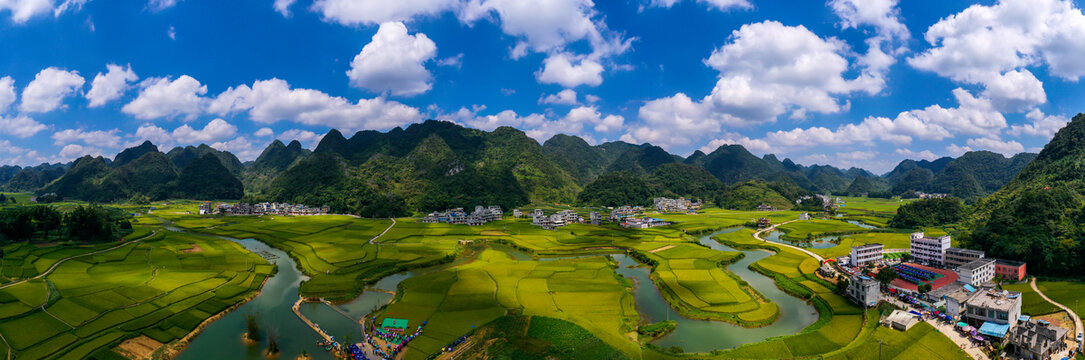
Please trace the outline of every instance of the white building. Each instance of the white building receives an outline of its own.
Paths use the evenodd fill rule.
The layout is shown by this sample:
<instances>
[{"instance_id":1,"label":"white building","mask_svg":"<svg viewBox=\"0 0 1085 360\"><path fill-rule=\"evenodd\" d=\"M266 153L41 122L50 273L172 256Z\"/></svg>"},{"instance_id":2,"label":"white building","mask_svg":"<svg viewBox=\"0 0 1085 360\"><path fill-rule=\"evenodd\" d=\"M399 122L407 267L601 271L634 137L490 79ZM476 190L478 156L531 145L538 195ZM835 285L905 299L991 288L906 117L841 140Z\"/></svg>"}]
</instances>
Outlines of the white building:
<instances>
[{"instance_id":1,"label":"white building","mask_svg":"<svg viewBox=\"0 0 1085 360\"><path fill-rule=\"evenodd\" d=\"M958 248L952 248L946 249L944 262L946 267L952 269L985 257L985 252L978 250L974 250Z\"/></svg>"},{"instance_id":2,"label":"white building","mask_svg":"<svg viewBox=\"0 0 1085 360\"><path fill-rule=\"evenodd\" d=\"M857 303L865 307L870 307L878 304L880 293L880 284L876 279L861 275L852 275L849 280L847 292L848 297Z\"/></svg>"},{"instance_id":3,"label":"white building","mask_svg":"<svg viewBox=\"0 0 1085 360\"><path fill-rule=\"evenodd\" d=\"M985 336L991 336L999 338L1005 338L1008 331L1016 327L1021 314L1021 308L1022 302L1020 293L1003 290L985 289L976 292L966 300L963 308L966 322L980 329L980 333Z\"/></svg>"},{"instance_id":4,"label":"white building","mask_svg":"<svg viewBox=\"0 0 1085 360\"><path fill-rule=\"evenodd\" d=\"M978 285L993 279L995 272L995 266L996 260L987 258L975 260L963 265L959 266L956 271L959 276L960 281L967 284Z\"/></svg>"},{"instance_id":5,"label":"white building","mask_svg":"<svg viewBox=\"0 0 1085 360\"><path fill-rule=\"evenodd\" d=\"M945 253L951 246L951 237L947 235L936 238L926 237L923 232L911 233L910 250L911 254L914 260L919 263L933 264L941 266L945 264Z\"/></svg>"},{"instance_id":6,"label":"white building","mask_svg":"<svg viewBox=\"0 0 1085 360\"><path fill-rule=\"evenodd\" d=\"M602 217L600 213L596 211L592 211L591 213L590 211L590 223L593 225L600 225L602 221Z\"/></svg>"},{"instance_id":7,"label":"white building","mask_svg":"<svg viewBox=\"0 0 1085 360\"><path fill-rule=\"evenodd\" d=\"M805 213L800 214L799 219L804 221L806 220L810 220L811 218L809 213L807 212L803 212Z\"/></svg>"},{"instance_id":8,"label":"white building","mask_svg":"<svg viewBox=\"0 0 1085 360\"><path fill-rule=\"evenodd\" d=\"M868 244L857 246L851 248L851 257L850 266L862 267L872 262L878 261L883 259L883 250L884 246L881 244L874 243L872 244Z\"/></svg>"}]
</instances>

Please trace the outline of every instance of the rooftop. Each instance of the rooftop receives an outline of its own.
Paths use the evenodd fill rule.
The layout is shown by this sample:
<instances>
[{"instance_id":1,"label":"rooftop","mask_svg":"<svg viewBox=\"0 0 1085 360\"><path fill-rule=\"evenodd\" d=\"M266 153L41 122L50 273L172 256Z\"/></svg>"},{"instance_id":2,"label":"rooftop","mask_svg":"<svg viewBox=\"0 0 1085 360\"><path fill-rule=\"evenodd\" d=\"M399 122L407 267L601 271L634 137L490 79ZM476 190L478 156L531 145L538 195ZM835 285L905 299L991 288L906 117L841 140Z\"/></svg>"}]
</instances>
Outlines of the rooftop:
<instances>
[{"instance_id":1,"label":"rooftop","mask_svg":"<svg viewBox=\"0 0 1085 360\"><path fill-rule=\"evenodd\" d=\"M884 245L876 243L870 243L872 244L867 244L851 247L854 249L862 250L874 248L882 248L885 246Z\"/></svg>"},{"instance_id":2,"label":"rooftop","mask_svg":"<svg viewBox=\"0 0 1085 360\"><path fill-rule=\"evenodd\" d=\"M979 268L995 262L995 259L982 258L980 259L974 260L970 262L960 266L959 269L964 270L971 270Z\"/></svg>"},{"instance_id":3,"label":"rooftop","mask_svg":"<svg viewBox=\"0 0 1085 360\"><path fill-rule=\"evenodd\" d=\"M967 305L983 308L1009 312L1020 299L1021 293L1003 290L986 290L979 292L974 296L967 300Z\"/></svg>"},{"instance_id":4,"label":"rooftop","mask_svg":"<svg viewBox=\"0 0 1085 360\"><path fill-rule=\"evenodd\" d=\"M1024 262L1011 260L999 259L995 259L995 260L998 265L1009 266L1014 266L1014 267L1026 265L1026 263Z\"/></svg>"},{"instance_id":5,"label":"rooftop","mask_svg":"<svg viewBox=\"0 0 1085 360\"><path fill-rule=\"evenodd\" d=\"M984 251L968 249L958 248L949 248L946 252L951 252L949 251L976 256L981 256L981 257L985 255Z\"/></svg>"}]
</instances>

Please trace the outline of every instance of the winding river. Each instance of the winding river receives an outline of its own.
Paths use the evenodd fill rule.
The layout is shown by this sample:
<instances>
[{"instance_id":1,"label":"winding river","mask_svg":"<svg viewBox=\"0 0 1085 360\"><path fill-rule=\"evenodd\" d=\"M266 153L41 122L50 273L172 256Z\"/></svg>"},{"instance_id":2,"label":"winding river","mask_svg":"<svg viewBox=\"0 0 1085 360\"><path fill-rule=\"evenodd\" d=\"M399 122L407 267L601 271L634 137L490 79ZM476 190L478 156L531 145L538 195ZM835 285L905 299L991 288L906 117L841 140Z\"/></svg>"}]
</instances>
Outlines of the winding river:
<instances>
[{"instance_id":1,"label":"winding river","mask_svg":"<svg viewBox=\"0 0 1085 360\"><path fill-rule=\"evenodd\" d=\"M781 313L779 320L769 326L758 328L745 328L723 322L685 319L668 305L650 279L650 269L639 265L634 259L624 255L611 255L622 265L615 271L639 284L635 291L636 306L647 323L673 319L679 323L675 331L653 342L661 347L680 346L688 352L707 352L759 341L772 337L797 333L817 319L818 315L812 306L779 290L772 279L748 269L748 265L773 253L761 250L742 251L717 243L711 236L737 230L733 228L702 236L699 242L713 249L723 251L739 251L746 254L743 259L729 266L730 270L778 305ZM257 240L221 237L238 243L254 253L269 253L278 257L270 262L278 266L278 272L268 279L260 294L234 311L208 325L178 356L179 360L232 359L264 359L261 352L267 346L265 335L258 346L247 346L239 340L245 329L245 316L251 313L257 314L264 332L272 331L280 335L279 343L284 359L290 359L304 351L318 359L332 359L331 354L315 345L319 337L291 311L291 307L298 298L298 288L305 277L287 254ZM357 320L391 300L391 294L401 281L417 275L440 270L467 260L461 258L453 263L391 275L380 280L352 302L337 306L345 315L322 303L304 303L300 309L302 313L338 339L349 335L355 340L363 338ZM531 255L501 244L489 244L492 248L502 251L519 260L532 260ZM548 260L572 257L539 259ZM185 230L169 228L174 231Z\"/></svg>"}]
</instances>

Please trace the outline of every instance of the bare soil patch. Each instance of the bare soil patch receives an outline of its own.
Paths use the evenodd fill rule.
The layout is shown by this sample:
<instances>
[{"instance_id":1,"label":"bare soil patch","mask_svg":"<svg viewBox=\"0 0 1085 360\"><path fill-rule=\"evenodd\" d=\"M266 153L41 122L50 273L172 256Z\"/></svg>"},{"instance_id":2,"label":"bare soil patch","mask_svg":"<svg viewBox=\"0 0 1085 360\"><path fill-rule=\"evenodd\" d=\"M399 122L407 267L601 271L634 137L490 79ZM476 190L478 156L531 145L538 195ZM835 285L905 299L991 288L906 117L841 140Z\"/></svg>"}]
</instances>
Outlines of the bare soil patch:
<instances>
[{"instance_id":1,"label":"bare soil patch","mask_svg":"<svg viewBox=\"0 0 1085 360\"><path fill-rule=\"evenodd\" d=\"M142 335L122 342L115 350L119 353L133 359L150 359L154 351L163 346L163 344L144 335Z\"/></svg>"}]
</instances>

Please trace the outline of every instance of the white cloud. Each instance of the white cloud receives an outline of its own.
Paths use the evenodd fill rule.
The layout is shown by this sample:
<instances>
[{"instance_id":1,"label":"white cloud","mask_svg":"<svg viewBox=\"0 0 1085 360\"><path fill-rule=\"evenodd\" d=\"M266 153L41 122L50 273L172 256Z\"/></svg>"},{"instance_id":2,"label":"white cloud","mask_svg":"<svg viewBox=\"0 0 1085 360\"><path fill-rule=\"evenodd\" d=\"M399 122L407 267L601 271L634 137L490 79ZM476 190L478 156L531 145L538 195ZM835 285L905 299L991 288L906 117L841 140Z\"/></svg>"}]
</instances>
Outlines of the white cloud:
<instances>
[{"instance_id":1,"label":"white cloud","mask_svg":"<svg viewBox=\"0 0 1085 360\"><path fill-rule=\"evenodd\" d=\"M36 134L49 128L49 127L36 121L29 117L24 115L20 115L13 117L6 117L0 116L0 133L2 133L22 138L27 138Z\"/></svg>"},{"instance_id":2,"label":"white cloud","mask_svg":"<svg viewBox=\"0 0 1085 360\"><path fill-rule=\"evenodd\" d=\"M53 11L53 0L0 0L0 12L7 11L11 12L11 20L18 24L24 23L33 17Z\"/></svg>"},{"instance_id":3,"label":"white cloud","mask_svg":"<svg viewBox=\"0 0 1085 360\"><path fill-rule=\"evenodd\" d=\"M125 91L129 88L129 83L137 81L138 77L132 70L130 65L125 67L113 64L107 64L108 73L104 74L99 72L92 81L92 88L84 95L89 101L89 107L99 107L110 101L114 100L122 96Z\"/></svg>"},{"instance_id":4,"label":"white cloud","mask_svg":"<svg viewBox=\"0 0 1085 360\"><path fill-rule=\"evenodd\" d=\"M1020 111L1045 102L1047 97L1042 91L1042 84L1024 68L1046 64L1052 75L1074 81L1085 74L1085 66L1078 57L1085 51L1085 15L1069 0L1002 0L992 6L974 5L956 14L944 18L927 30L925 40L933 47L907 60L913 67L932 72L959 82L983 85L987 90L984 95L993 97L997 103L1007 102L1003 110Z\"/></svg>"},{"instance_id":5,"label":"white cloud","mask_svg":"<svg viewBox=\"0 0 1085 360\"><path fill-rule=\"evenodd\" d=\"M723 11L736 8L743 9L750 9L754 6L747 0L698 0L697 2L708 6L715 9ZM651 7L659 7L670 8L670 7L682 0L650 0L648 6Z\"/></svg>"},{"instance_id":6,"label":"white cloud","mask_svg":"<svg viewBox=\"0 0 1085 360\"><path fill-rule=\"evenodd\" d=\"M542 69L536 73L536 78L540 83L559 84L567 88L571 88L582 85L597 86L602 83L602 78L603 66L599 63L587 57L578 57L565 53L558 53L548 56L544 61L544 65Z\"/></svg>"},{"instance_id":7,"label":"white cloud","mask_svg":"<svg viewBox=\"0 0 1085 360\"><path fill-rule=\"evenodd\" d=\"M149 0L148 4L148 8L154 11L159 11L167 9L172 7L176 5L180 0Z\"/></svg>"},{"instance_id":8,"label":"white cloud","mask_svg":"<svg viewBox=\"0 0 1085 360\"><path fill-rule=\"evenodd\" d=\"M167 30L167 36L172 40L176 40L176 30L174 26L170 26Z\"/></svg>"},{"instance_id":9,"label":"white cloud","mask_svg":"<svg viewBox=\"0 0 1085 360\"><path fill-rule=\"evenodd\" d=\"M458 0L397 0L393 1L379 0L316 0L312 6L312 10L320 13L325 21L334 22L347 26L362 25L372 25L394 21L407 21L419 16L433 16L447 10L455 9L459 4Z\"/></svg>"},{"instance_id":10,"label":"white cloud","mask_svg":"<svg viewBox=\"0 0 1085 360\"><path fill-rule=\"evenodd\" d=\"M584 98L589 103L595 103L600 101L601 99L600 97L595 95L590 94L586 94Z\"/></svg>"},{"instance_id":11,"label":"white cloud","mask_svg":"<svg viewBox=\"0 0 1085 360\"><path fill-rule=\"evenodd\" d=\"M187 120L191 120L203 112L206 100L201 96L207 94L207 87L188 75L183 75L172 81L167 78L150 78L141 82L141 89L137 98L124 106L121 111L143 120L167 117L182 117Z\"/></svg>"},{"instance_id":12,"label":"white cloud","mask_svg":"<svg viewBox=\"0 0 1085 360\"><path fill-rule=\"evenodd\" d=\"M907 149L896 149L895 153L903 156L910 159L917 159L934 160L940 157L929 150L924 150L917 152ZM971 151L970 149L963 152Z\"/></svg>"},{"instance_id":13,"label":"white cloud","mask_svg":"<svg viewBox=\"0 0 1085 360\"><path fill-rule=\"evenodd\" d=\"M41 70L30 83L23 89L20 110L24 112L36 112L40 113L52 111L62 106L63 99L79 91L86 80L75 71L67 71L52 67Z\"/></svg>"},{"instance_id":14,"label":"white cloud","mask_svg":"<svg viewBox=\"0 0 1085 360\"><path fill-rule=\"evenodd\" d=\"M272 123L282 120L287 120L306 125L333 127L345 131L353 131L363 129L387 129L419 121L422 117L418 109L380 97L372 99L360 99L355 104L342 97L334 97L317 90L307 89L292 89L286 81L277 79L255 81L251 88L246 85L230 88L217 96L208 106L208 113L223 115L239 111L247 111L252 120L261 123Z\"/></svg>"},{"instance_id":15,"label":"white cloud","mask_svg":"<svg viewBox=\"0 0 1085 360\"><path fill-rule=\"evenodd\" d=\"M274 135L274 131L272 129L265 127L258 129L254 134L254 136L259 137L266 137Z\"/></svg>"},{"instance_id":16,"label":"white cloud","mask_svg":"<svg viewBox=\"0 0 1085 360\"><path fill-rule=\"evenodd\" d=\"M62 14L70 10L73 12L79 12L85 4L91 0L65 0L53 10L55 17L59 17Z\"/></svg>"},{"instance_id":17,"label":"white cloud","mask_svg":"<svg viewBox=\"0 0 1085 360\"><path fill-rule=\"evenodd\" d=\"M243 136L241 136L230 140L212 143L210 146L220 151L228 151L234 154L241 161L251 161L256 159L262 152L265 147L266 149L266 144L260 144L252 141Z\"/></svg>"},{"instance_id":18,"label":"white cloud","mask_svg":"<svg viewBox=\"0 0 1085 360\"><path fill-rule=\"evenodd\" d=\"M890 67L896 63L896 56L907 51L906 42L910 37L910 33L900 18L900 12L897 6L898 0L829 0L828 5L840 19L839 25L845 29L853 28L858 29L864 26L871 26L875 28L876 35L864 41L868 48L867 53L859 57L857 64L862 65L861 75L856 80L857 86L864 88L870 93L876 93L885 86L885 79Z\"/></svg>"},{"instance_id":19,"label":"white cloud","mask_svg":"<svg viewBox=\"0 0 1085 360\"><path fill-rule=\"evenodd\" d=\"M436 65L443 66L453 67L460 68L462 65L462 60L464 56L464 53L459 53L457 55L438 60Z\"/></svg>"},{"instance_id":20,"label":"white cloud","mask_svg":"<svg viewBox=\"0 0 1085 360\"><path fill-rule=\"evenodd\" d=\"M564 121L589 125L594 125L593 129L597 132L612 132L620 130L624 123L624 118L619 115L611 115L603 116L596 107L581 106L570 110L564 118Z\"/></svg>"},{"instance_id":21,"label":"white cloud","mask_svg":"<svg viewBox=\"0 0 1085 360\"><path fill-rule=\"evenodd\" d=\"M699 149L706 154L712 152L724 145L741 145L749 151L757 153L766 153L773 150L773 148L767 141L760 139L754 139L735 133L726 133L724 137L711 140L708 144L707 144Z\"/></svg>"},{"instance_id":22,"label":"white cloud","mask_svg":"<svg viewBox=\"0 0 1085 360\"><path fill-rule=\"evenodd\" d=\"M290 17L291 15L290 7L297 1L295 0L275 0L273 4L273 8L283 16L286 17Z\"/></svg>"},{"instance_id":23,"label":"white cloud","mask_svg":"<svg viewBox=\"0 0 1085 360\"><path fill-rule=\"evenodd\" d=\"M323 138L324 134L318 134L311 131L295 129L290 129L281 133L277 138L283 141L287 142L295 140L299 141L306 148L313 148Z\"/></svg>"},{"instance_id":24,"label":"white cloud","mask_svg":"<svg viewBox=\"0 0 1085 360\"><path fill-rule=\"evenodd\" d=\"M0 139L0 152L11 154L18 154L26 152L28 150L14 145L9 141L7 140Z\"/></svg>"},{"instance_id":25,"label":"white cloud","mask_svg":"<svg viewBox=\"0 0 1085 360\"><path fill-rule=\"evenodd\" d=\"M972 147L964 146L959 146L955 144L951 144L946 147L948 154L953 157L959 157L965 153L973 151Z\"/></svg>"},{"instance_id":26,"label":"white cloud","mask_svg":"<svg viewBox=\"0 0 1085 360\"><path fill-rule=\"evenodd\" d=\"M78 145L79 144L71 144L64 146L55 159L59 162L66 162L74 160L87 155L95 157L104 155L103 154L102 150L94 147Z\"/></svg>"},{"instance_id":27,"label":"white cloud","mask_svg":"<svg viewBox=\"0 0 1085 360\"><path fill-rule=\"evenodd\" d=\"M0 114L4 114L16 100L17 96L14 87L14 80L10 76L6 76L0 79Z\"/></svg>"},{"instance_id":28,"label":"white cloud","mask_svg":"<svg viewBox=\"0 0 1085 360\"><path fill-rule=\"evenodd\" d=\"M1031 121L1032 124L1012 125L1009 133L1015 136L1029 135L1041 137L1047 140L1051 138L1071 120L1066 117L1057 115L1047 115L1038 109L1035 109L1026 114L1026 118Z\"/></svg>"},{"instance_id":29,"label":"white cloud","mask_svg":"<svg viewBox=\"0 0 1085 360\"><path fill-rule=\"evenodd\" d=\"M1010 156L1024 151L1024 148L1022 144L1016 141L1004 141L993 136L969 139L967 143L969 147L979 149L988 150Z\"/></svg>"},{"instance_id":30,"label":"white cloud","mask_svg":"<svg viewBox=\"0 0 1085 360\"><path fill-rule=\"evenodd\" d=\"M121 138L117 135L119 131L117 128L109 131L88 131L77 129L68 129L54 133L52 137L54 140L54 145L62 146L79 142L86 144L100 147L113 148L119 147L121 143Z\"/></svg>"},{"instance_id":31,"label":"white cloud","mask_svg":"<svg viewBox=\"0 0 1085 360\"><path fill-rule=\"evenodd\" d=\"M537 127L543 124L546 120L545 116L538 114L531 114L522 117L512 110L505 110L494 115L478 116L474 116L474 111L470 111L462 108L455 117L465 120L465 125L483 130L490 131L502 126L508 126L523 129Z\"/></svg>"},{"instance_id":32,"label":"white cloud","mask_svg":"<svg viewBox=\"0 0 1085 360\"><path fill-rule=\"evenodd\" d=\"M423 33L409 35L405 25L400 22L382 23L370 43L366 45L360 53L356 55L351 63L351 68L347 73L352 86L368 89L375 92L389 92L395 95L409 96L424 93L432 88L432 76L423 64L436 56L437 46Z\"/></svg>"},{"instance_id":33,"label":"white cloud","mask_svg":"<svg viewBox=\"0 0 1085 360\"><path fill-rule=\"evenodd\" d=\"M153 124L147 123L140 126L132 137L136 140L132 143L137 143L147 140L157 145L161 148L170 148L174 146L183 145L207 144L228 138L233 137L237 134L237 127L221 119L215 119L205 125L203 129L197 130L186 124L178 127L171 131L159 127Z\"/></svg>"},{"instance_id":34,"label":"white cloud","mask_svg":"<svg viewBox=\"0 0 1085 360\"><path fill-rule=\"evenodd\" d=\"M575 90L570 89L566 89L554 94L550 94L540 98L539 101L540 104L548 104L571 105L575 105L578 103L577 98L577 94Z\"/></svg>"}]
</instances>

